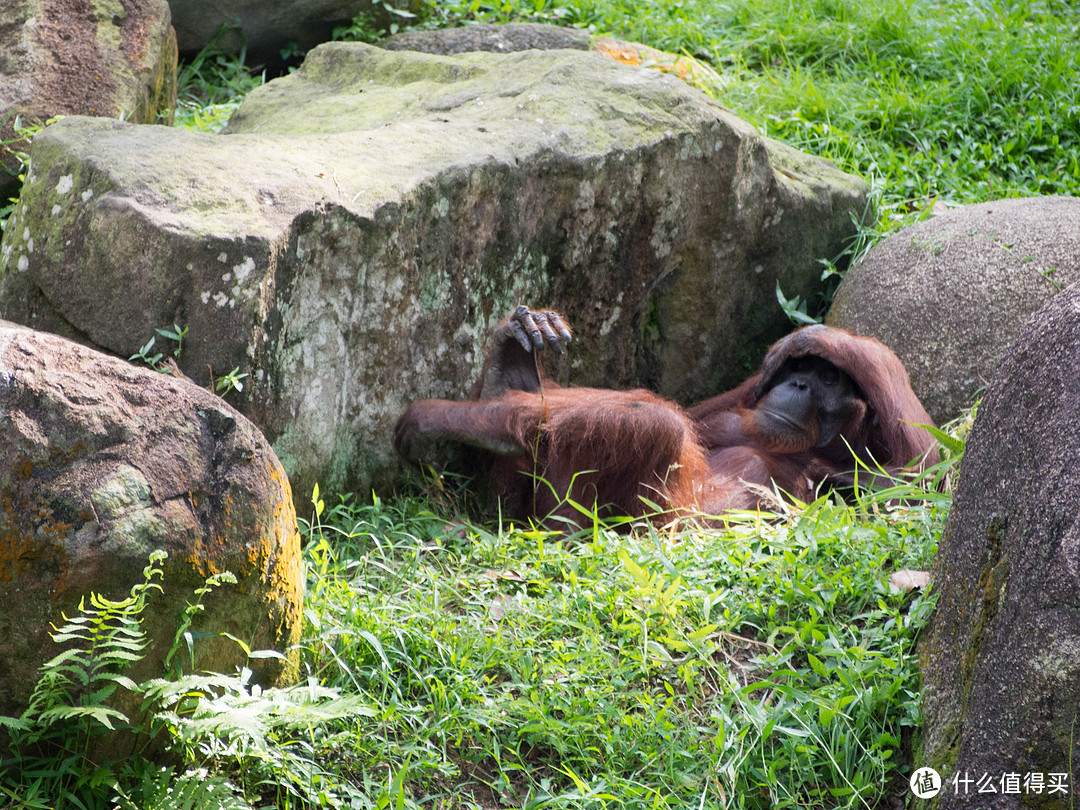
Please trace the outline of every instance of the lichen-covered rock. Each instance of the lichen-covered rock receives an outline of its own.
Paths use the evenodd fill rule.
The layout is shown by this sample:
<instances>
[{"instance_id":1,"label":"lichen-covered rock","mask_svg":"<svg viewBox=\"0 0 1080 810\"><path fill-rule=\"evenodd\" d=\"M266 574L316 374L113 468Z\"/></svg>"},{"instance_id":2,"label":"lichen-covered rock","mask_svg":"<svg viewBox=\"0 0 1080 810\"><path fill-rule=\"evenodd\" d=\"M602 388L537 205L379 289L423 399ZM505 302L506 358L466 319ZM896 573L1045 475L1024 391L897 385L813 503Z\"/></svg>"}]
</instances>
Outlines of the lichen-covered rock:
<instances>
[{"instance_id":1,"label":"lichen-covered rock","mask_svg":"<svg viewBox=\"0 0 1080 810\"><path fill-rule=\"evenodd\" d=\"M58 651L49 637L50 624L76 613L81 598L95 592L118 600L140 581L151 550L166 550L164 593L152 595L143 623L150 644L146 659L130 673L137 679L160 676L182 610L208 575L229 570L239 583L215 590L197 621L198 629L229 633L256 648L290 653L300 630L302 589L297 528L290 489L279 461L256 428L218 397L191 383L116 359L58 337L0 322L0 606L0 714L17 714L24 706L37 679L37 668ZM290 665L276 659L248 662L234 641L221 638L198 641L196 667L228 673L249 662L264 681L274 682L290 675Z\"/></svg>"},{"instance_id":2,"label":"lichen-covered rock","mask_svg":"<svg viewBox=\"0 0 1080 810\"><path fill-rule=\"evenodd\" d=\"M1080 762L1076 725L1080 692L1080 470L1080 286L1071 286L1031 318L993 376L969 438L953 507L934 567L934 586L941 596L920 647L923 683L924 741L918 763L941 770L947 787L935 801L939 808L1070 808L1074 806ZM1040 774L1048 785L1052 774L1064 775L1067 791L1035 793L1021 786L1014 795L1000 790L1004 774ZM950 778L956 772L976 779L988 773L999 793L955 792Z\"/></svg>"},{"instance_id":3,"label":"lichen-covered rock","mask_svg":"<svg viewBox=\"0 0 1080 810\"><path fill-rule=\"evenodd\" d=\"M1080 279L1080 198L1045 197L1004 200L965 206L900 231L872 248L858 265L850 269L837 291L827 323L881 339L897 353L909 371L914 389L936 423L948 422L969 407L1028 318L1063 288Z\"/></svg>"},{"instance_id":4,"label":"lichen-covered rock","mask_svg":"<svg viewBox=\"0 0 1080 810\"><path fill-rule=\"evenodd\" d=\"M17 116L23 125L42 124L53 116L71 114L122 118L140 124L171 118L176 96L177 47L167 0L5 0L0 5L0 145L0 159L9 173L19 167L12 150L26 151L30 144L14 139L14 126ZM10 174L0 170L0 199L5 200L15 181Z\"/></svg>"},{"instance_id":5,"label":"lichen-covered rock","mask_svg":"<svg viewBox=\"0 0 1080 810\"><path fill-rule=\"evenodd\" d=\"M774 299L777 280L789 295L810 293L820 277L819 258L835 255L853 230L852 213L864 211L866 185L825 162L761 139L751 127L678 79L573 50L445 57L333 43L313 50L299 71L253 92L221 136L68 118L35 138L31 175L0 248L0 315L100 346L126 357L162 326L189 326L180 365L198 383L238 368L250 374L239 407L267 432L304 504L315 480L330 488L363 487L396 467L389 438L392 425L412 398L462 396L477 376L487 333L519 301L559 307L579 333L565 379L615 387L646 383L676 398L697 399L737 383L788 325Z\"/></svg>"}]
</instances>

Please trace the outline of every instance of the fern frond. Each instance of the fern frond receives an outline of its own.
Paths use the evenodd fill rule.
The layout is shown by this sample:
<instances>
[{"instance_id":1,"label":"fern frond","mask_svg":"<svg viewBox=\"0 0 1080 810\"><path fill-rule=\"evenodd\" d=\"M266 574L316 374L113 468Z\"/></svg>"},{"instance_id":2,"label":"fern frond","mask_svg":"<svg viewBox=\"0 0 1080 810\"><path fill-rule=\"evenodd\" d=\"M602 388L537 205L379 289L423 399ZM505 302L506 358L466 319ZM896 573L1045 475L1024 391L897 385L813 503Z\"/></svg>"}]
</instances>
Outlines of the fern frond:
<instances>
[{"instance_id":1,"label":"fern frond","mask_svg":"<svg viewBox=\"0 0 1080 810\"><path fill-rule=\"evenodd\" d=\"M115 729L114 721L124 724L128 722L127 716L121 712L103 705L91 705L87 706L58 706L44 711L36 718L39 723L45 726L49 726L59 721L80 720L92 720L111 730Z\"/></svg>"},{"instance_id":2,"label":"fern frond","mask_svg":"<svg viewBox=\"0 0 1080 810\"><path fill-rule=\"evenodd\" d=\"M211 775L204 769L189 770L177 778L171 768L165 768L156 772L146 774L138 787L129 793L119 790L114 800L118 810L251 810L251 805L240 796L236 788L222 776Z\"/></svg>"}]
</instances>

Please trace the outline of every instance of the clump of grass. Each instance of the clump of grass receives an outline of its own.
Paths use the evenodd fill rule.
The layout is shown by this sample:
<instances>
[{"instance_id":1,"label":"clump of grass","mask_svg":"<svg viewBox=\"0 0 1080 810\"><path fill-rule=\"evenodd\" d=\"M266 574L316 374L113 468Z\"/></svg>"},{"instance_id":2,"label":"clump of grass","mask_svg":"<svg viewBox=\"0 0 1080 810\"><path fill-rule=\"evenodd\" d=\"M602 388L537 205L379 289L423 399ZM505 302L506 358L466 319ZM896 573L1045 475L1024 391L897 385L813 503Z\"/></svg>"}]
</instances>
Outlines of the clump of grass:
<instances>
[{"instance_id":1,"label":"clump of grass","mask_svg":"<svg viewBox=\"0 0 1080 810\"><path fill-rule=\"evenodd\" d=\"M1080 26L1077 11L1054 3L1015 4L998 0L926 2L815 0L783 14L772 0L754 0L730 17L710 52L750 80L737 83L726 101L771 135L806 150L829 156L881 187L886 212L895 218L929 209L935 201L958 204L1010 196L1077 193L1080 188L1077 148L1080 143L1080 89L1067 78L1078 70L1078 57L1074 45Z\"/></svg>"},{"instance_id":2,"label":"clump of grass","mask_svg":"<svg viewBox=\"0 0 1080 810\"><path fill-rule=\"evenodd\" d=\"M309 532L306 661L320 683L371 695L384 715L341 745L340 755L365 780L391 786L406 804L458 806L619 807L876 807L900 765L903 735L919 723L914 640L933 605L932 596L891 594L886 581L894 569L927 567L942 529L948 498L931 491L903 507L873 497L849 507L826 496L773 522L746 515L725 529L659 533L645 524L626 537L599 524L572 537L519 527L489 529L439 518L419 502L322 505Z\"/></svg>"},{"instance_id":3,"label":"clump of grass","mask_svg":"<svg viewBox=\"0 0 1080 810\"><path fill-rule=\"evenodd\" d=\"M227 124L229 118L250 91L264 83L264 75L254 72L245 63L247 51L230 52L218 47L218 38L210 43L188 62L181 64L177 77L178 89L174 125L197 131L217 132Z\"/></svg>"},{"instance_id":4,"label":"clump of grass","mask_svg":"<svg viewBox=\"0 0 1080 810\"><path fill-rule=\"evenodd\" d=\"M73 646L45 665L30 708L19 717L0 718L14 745L0 765L0 795L17 807L164 808L515 806L538 808L723 806L728 807L876 807L897 772L904 733L918 722L913 644L934 600L892 593L885 583L891 571L925 565L934 552L949 499L936 488L948 461L919 487L902 486L848 506L825 497L772 520L745 514L725 528L658 532L646 522L626 536L597 522L572 536L513 526L490 529L439 517L418 500L325 506L317 491L305 555L309 580L304 647L308 678L296 687L262 690L246 668L234 675L190 672L193 623L205 594L232 578L218 574L197 591L179 621L165 676L136 685L122 671L144 653L140 619L148 595L159 588L162 553L156 553L130 598L115 603L96 595L54 637ZM89 741L106 733L143 735L152 730L180 768L162 768L141 755L113 763L92 757ZM143 695L147 718L138 726L108 703L118 687Z\"/></svg>"}]
</instances>

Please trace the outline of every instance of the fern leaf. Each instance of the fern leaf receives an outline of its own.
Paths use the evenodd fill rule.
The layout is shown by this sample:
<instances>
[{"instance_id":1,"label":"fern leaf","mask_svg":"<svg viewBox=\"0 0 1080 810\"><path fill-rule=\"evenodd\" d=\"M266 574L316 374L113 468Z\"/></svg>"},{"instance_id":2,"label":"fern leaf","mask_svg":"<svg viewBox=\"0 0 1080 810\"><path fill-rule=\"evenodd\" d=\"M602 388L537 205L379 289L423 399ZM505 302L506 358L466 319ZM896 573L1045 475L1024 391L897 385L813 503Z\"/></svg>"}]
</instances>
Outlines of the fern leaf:
<instances>
[{"instance_id":1,"label":"fern leaf","mask_svg":"<svg viewBox=\"0 0 1080 810\"><path fill-rule=\"evenodd\" d=\"M251 806L238 793L237 789L223 777L209 774L203 769L188 771L175 779L172 769L164 769L144 778L138 789L129 794L121 791L115 799L119 810L251 810Z\"/></svg>"},{"instance_id":2,"label":"fern leaf","mask_svg":"<svg viewBox=\"0 0 1080 810\"><path fill-rule=\"evenodd\" d=\"M125 714L117 710L104 706L96 705L94 706L58 706L42 711L38 718L39 722L46 726L61 720L84 719L93 719L110 729L115 729L114 720L127 725L128 719Z\"/></svg>"}]
</instances>

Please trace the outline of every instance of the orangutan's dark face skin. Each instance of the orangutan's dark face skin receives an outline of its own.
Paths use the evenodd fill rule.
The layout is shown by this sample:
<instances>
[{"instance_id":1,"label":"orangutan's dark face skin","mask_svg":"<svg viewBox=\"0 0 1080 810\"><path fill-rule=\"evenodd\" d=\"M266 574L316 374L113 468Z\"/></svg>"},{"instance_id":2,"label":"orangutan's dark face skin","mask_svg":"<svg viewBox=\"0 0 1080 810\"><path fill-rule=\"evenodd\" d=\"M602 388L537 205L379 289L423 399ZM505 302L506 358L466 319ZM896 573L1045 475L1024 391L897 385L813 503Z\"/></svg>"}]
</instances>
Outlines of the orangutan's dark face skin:
<instances>
[{"instance_id":1,"label":"orangutan's dark face skin","mask_svg":"<svg viewBox=\"0 0 1080 810\"><path fill-rule=\"evenodd\" d=\"M754 432L768 441L772 448L787 447L793 452L828 445L860 409L858 391L849 376L824 359L814 356L806 356L789 360L777 374L768 390L755 406L753 414Z\"/></svg>"}]
</instances>

